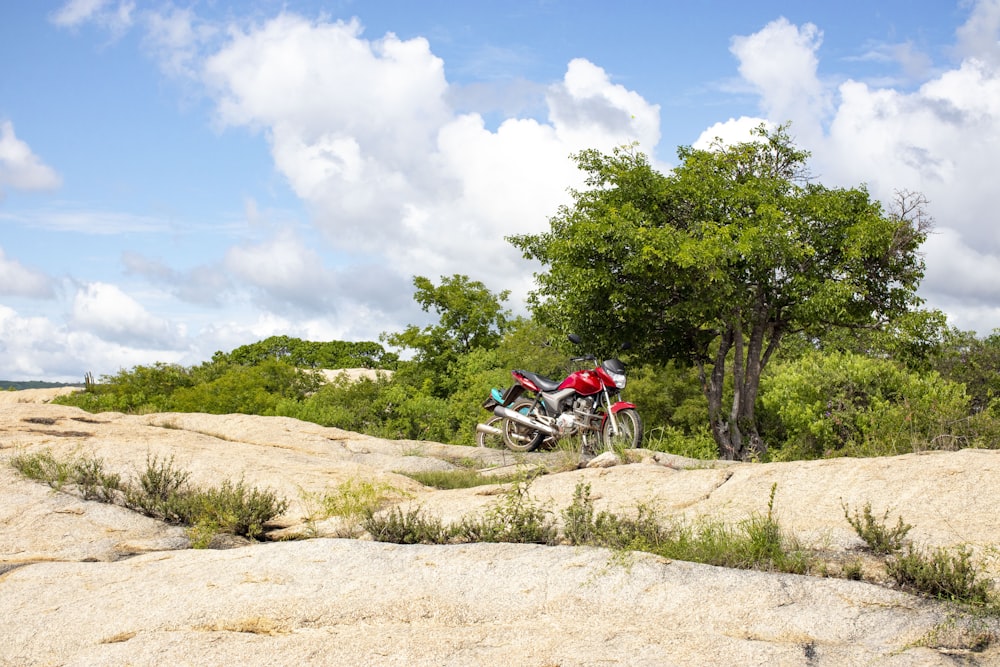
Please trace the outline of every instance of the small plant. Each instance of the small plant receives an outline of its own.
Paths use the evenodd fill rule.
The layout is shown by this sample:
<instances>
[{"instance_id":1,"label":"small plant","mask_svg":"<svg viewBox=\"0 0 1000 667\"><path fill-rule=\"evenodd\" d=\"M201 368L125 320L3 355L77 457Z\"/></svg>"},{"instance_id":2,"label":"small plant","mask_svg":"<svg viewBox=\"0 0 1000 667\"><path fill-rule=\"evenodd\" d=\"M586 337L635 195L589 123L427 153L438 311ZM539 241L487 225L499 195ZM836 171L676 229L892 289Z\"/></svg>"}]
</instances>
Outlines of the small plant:
<instances>
[{"instance_id":1,"label":"small plant","mask_svg":"<svg viewBox=\"0 0 1000 667\"><path fill-rule=\"evenodd\" d=\"M224 481L221 486L206 489L194 488L187 483L191 473L176 468L172 458L147 457L147 468L139 474L137 483L123 482L119 474L107 472L101 459L58 460L48 451L32 454L23 454L12 458L11 463L22 475L58 489L73 485L84 499L122 505L151 517L172 523L190 526L193 546L206 546L216 532L228 532L254 539L260 538L266 522L286 511L288 503L269 490L249 488L242 482Z\"/></svg>"},{"instance_id":2,"label":"small plant","mask_svg":"<svg viewBox=\"0 0 1000 667\"><path fill-rule=\"evenodd\" d=\"M105 471L102 458L82 459L74 464L74 480L80 493L85 500L96 500L107 503L113 503L117 493L122 490L122 482L119 474Z\"/></svg>"},{"instance_id":3,"label":"small plant","mask_svg":"<svg viewBox=\"0 0 1000 667\"><path fill-rule=\"evenodd\" d=\"M561 511L563 519L563 529L565 537L570 544L576 545L590 544L596 541L595 511L592 497L590 484L581 481L576 484L571 504Z\"/></svg>"},{"instance_id":4,"label":"small plant","mask_svg":"<svg viewBox=\"0 0 1000 667\"><path fill-rule=\"evenodd\" d=\"M842 504L845 517L858 535L876 555L889 555L900 551L904 545L905 538L912 526L904 523L900 516L895 527L889 528L887 524L889 513L888 508L880 520L873 514L870 503L866 503L860 514L856 509L852 516L846 504Z\"/></svg>"},{"instance_id":5,"label":"small plant","mask_svg":"<svg viewBox=\"0 0 1000 667\"><path fill-rule=\"evenodd\" d=\"M521 477L517 473L504 476L485 476L476 470L465 468L450 470L423 471L407 473L402 473L421 484L439 489L458 489L493 484L499 484L513 481Z\"/></svg>"},{"instance_id":6,"label":"small plant","mask_svg":"<svg viewBox=\"0 0 1000 667\"><path fill-rule=\"evenodd\" d=\"M339 517L342 521L342 525L337 531L337 537L357 537L362 530L361 524L368 515L376 512L384 506L392 496L406 495L389 484L355 479L350 479L336 487L334 491L321 494L303 492L303 497L313 508L318 506L318 510L311 510L306 519L307 526L312 535L317 535L315 521L332 517Z\"/></svg>"},{"instance_id":7,"label":"small plant","mask_svg":"<svg viewBox=\"0 0 1000 667\"><path fill-rule=\"evenodd\" d=\"M194 510L189 516L188 522L201 523L217 526L220 532L228 532L246 537L253 540L259 538L263 533L265 523L286 511L288 506L288 501L278 498L273 491L247 487L242 479L236 483L225 480L221 486L194 492L191 497Z\"/></svg>"},{"instance_id":8,"label":"small plant","mask_svg":"<svg viewBox=\"0 0 1000 667\"><path fill-rule=\"evenodd\" d=\"M962 548L953 553L940 547L929 553L916 549L911 544L905 553L901 553L887 562L887 571L890 576L899 586L934 598L977 605L985 605L992 602L992 583L982 578L980 570L973 563L968 549Z\"/></svg>"},{"instance_id":9,"label":"small plant","mask_svg":"<svg viewBox=\"0 0 1000 667\"><path fill-rule=\"evenodd\" d=\"M10 461L12 466L24 476L30 479L46 483L54 489L60 490L72 480L73 465L69 462L56 460L49 450L35 453L27 453L14 456Z\"/></svg>"},{"instance_id":10,"label":"small plant","mask_svg":"<svg viewBox=\"0 0 1000 667\"><path fill-rule=\"evenodd\" d=\"M863 562L859 559L854 559L843 564L841 575L842 574L843 578L854 581L860 581L864 580L864 575Z\"/></svg>"},{"instance_id":11,"label":"small plant","mask_svg":"<svg viewBox=\"0 0 1000 667\"><path fill-rule=\"evenodd\" d=\"M499 542L553 544L557 542L558 532L548 512L537 505L529 496L530 480L521 480L514 483L497 504L482 517L475 519L463 519L455 531L460 540L472 542Z\"/></svg>"},{"instance_id":12,"label":"small plant","mask_svg":"<svg viewBox=\"0 0 1000 667\"><path fill-rule=\"evenodd\" d=\"M440 520L425 516L420 508L413 508L405 512L398 507L394 507L386 513L378 514L369 511L363 521L363 527L375 541L402 544L443 544L449 542L452 535L452 530L444 526Z\"/></svg>"}]
</instances>

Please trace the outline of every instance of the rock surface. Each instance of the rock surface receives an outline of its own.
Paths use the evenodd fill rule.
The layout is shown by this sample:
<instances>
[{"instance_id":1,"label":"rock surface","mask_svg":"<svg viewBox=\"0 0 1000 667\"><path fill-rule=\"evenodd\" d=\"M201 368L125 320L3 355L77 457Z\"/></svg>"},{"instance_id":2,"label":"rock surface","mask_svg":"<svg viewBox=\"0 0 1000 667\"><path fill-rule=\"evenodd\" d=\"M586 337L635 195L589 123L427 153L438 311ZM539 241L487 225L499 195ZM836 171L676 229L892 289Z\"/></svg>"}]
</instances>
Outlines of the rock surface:
<instances>
[{"instance_id":1,"label":"rock surface","mask_svg":"<svg viewBox=\"0 0 1000 667\"><path fill-rule=\"evenodd\" d=\"M558 453L524 455L424 442L383 440L285 418L200 414L96 415L46 402L59 390L0 392L0 658L1 665L291 664L456 665L772 665L1000 665L1000 647L971 651L976 632L997 631L995 619L977 619L969 631L951 608L878 585L834 579L734 570L588 548L500 544L405 546L336 538L338 523L309 521L317 497L350 480L376 481L397 489L399 502L450 522L486 510L498 501L495 486L441 492L422 486L399 471L563 463ZM668 515L738 521L767 511L773 487L773 512L783 527L809 546L851 558L862 543L844 518L844 510L870 503L877 516L904 517L918 546L969 547L993 579L1000 579L997 555L1000 451L964 450L878 459L841 459L785 464L711 464L646 453L641 462L604 468L572 469L535 478L530 493L557 517L581 481L590 484L597 509L627 512L642 503ZM45 450L59 456L100 456L107 469L133 476L151 457L170 458L198 484L215 485L226 478L272 489L291 502L279 534L316 537L225 549L192 550L185 531L110 505L87 501L22 478L7 463L13 455Z\"/></svg>"}]
</instances>

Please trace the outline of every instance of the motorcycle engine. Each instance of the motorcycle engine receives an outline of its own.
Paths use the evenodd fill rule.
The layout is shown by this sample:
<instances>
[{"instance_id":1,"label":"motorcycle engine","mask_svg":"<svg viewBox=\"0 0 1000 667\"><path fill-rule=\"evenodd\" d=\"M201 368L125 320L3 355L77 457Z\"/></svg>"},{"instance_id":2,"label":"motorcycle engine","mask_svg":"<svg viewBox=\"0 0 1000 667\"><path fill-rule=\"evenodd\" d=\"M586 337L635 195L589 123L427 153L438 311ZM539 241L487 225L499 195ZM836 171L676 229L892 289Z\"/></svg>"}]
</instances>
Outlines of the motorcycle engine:
<instances>
[{"instance_id":1,"label":"motorcycle engine","mask_svg":"<svg viewBox=\"0 0 1000 667\"><path fill-rule=\"evenodd\" d=\"M556 420L556 425L558 430L561 435L567 435L575 432L577 423L573 413L571 412L563 412Z\"/></svg>"}]
</instances>

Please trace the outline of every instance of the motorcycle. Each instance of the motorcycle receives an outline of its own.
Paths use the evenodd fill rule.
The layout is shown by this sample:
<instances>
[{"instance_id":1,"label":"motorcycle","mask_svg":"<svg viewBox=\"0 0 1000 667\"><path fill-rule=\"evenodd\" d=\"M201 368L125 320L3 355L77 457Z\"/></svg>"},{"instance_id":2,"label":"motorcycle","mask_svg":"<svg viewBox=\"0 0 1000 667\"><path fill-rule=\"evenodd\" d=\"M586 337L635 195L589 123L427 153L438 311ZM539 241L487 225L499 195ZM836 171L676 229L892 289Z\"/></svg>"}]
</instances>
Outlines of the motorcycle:
<instances>
[{"instance_id":1,"label":"motorcycle","mask_svg":"<svg viewBox=\"0 0 1000 667\"><path fill-rule=\"evenodd\" d=\"M612 358L598 364L595 355L586 355L571 359L575 363L584 362L593 363L594 367L574 371L562 380L554 380L530 371L511 370L515 384L507 393L512 394L509 405L499 401L492 408L494 416L501 418L498 428L507 447L515 451L532 451L545 442L552 444L565 437L580 436L585 449L592 451L597 448L607 451L640 447L643 434L643 423L635 405L621 400L620 395L626 384L625 366L620 360ZM570 333L568 339L575 344L581 343L579 336ZM526 396L516 392L518 386Z\"/></svg>"}]
</instances>

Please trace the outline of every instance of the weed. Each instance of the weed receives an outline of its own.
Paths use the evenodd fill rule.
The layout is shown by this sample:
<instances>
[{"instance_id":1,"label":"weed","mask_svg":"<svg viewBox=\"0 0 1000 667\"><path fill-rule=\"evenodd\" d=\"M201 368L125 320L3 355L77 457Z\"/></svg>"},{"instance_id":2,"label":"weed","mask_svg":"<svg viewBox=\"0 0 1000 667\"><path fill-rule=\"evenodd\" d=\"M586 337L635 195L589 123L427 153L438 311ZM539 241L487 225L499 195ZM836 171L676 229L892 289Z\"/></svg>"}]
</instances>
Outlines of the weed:
<instances>
[{"instance_id":1,"label":"weed","mask_svg":"<svg viewBox=\"0 0 1000 667\"><path fill-rule=\"evenodd\" d=\"M15 456L10 460L12 466L24 476L30 479L47 483L52 488L60 490L72 480L72 465L68 462L56 460L49 450L30 454L26 453Z\"/></svg>"},{"instance_id":2,"label":"weed","mask_svg":"<svg viewBox=\"0 0 1000 667\"><path fill-rule=\"evenodd\" d=\"M858 535L876 555L889 555L897 552L903 547L906 536L912 527L904 523L902 517L898 517L897 525L893 528L889 528L886 523L889 515L888 508L880 521L872 512L870 503L866 503L860 514L856 509L852 516L846 504L842 504L845 517Z\"/></svg>"},{"instance_id":3,"label":"weed","mask_svg":"<svg viewBox=\"0 0 1000 667\"><path fill-rule=\"evenodd\" d=\"M514 483L497 504L482 517L477 519L464 518L456 529L456 534L462 541L477 542L500 542L553 544L557 542L558 532L548 512L536 504L529 495L530 480L522 480Z\"/></svg>"},{"instance_id":4,"label":"weed","mask_svg":"<svg viewBox=\"0 0 1000 667\"><path fill-rule=\"evenodd\" d=\"M887 573L899 586L934 598L976 605L986 605L992 602L992 582L981 578L981 573L972 561L970 551L963 547L954 552L939 547L928 553L909 545L905 553L901 553L886 562Z\"/></svg>"},{"instance_id":5,"label":"weed","mask_svg":"<svg viewBox=\"0 0 1000 667\"><path fill-rule=\"evenodd\" d=\"M634 518L603 512L595 514L589 484L579 483L575 489L572 503L562 513L565 537L571 544L607 547L619 551L646 551L668 558L736 568L774 570L799 573L808 571L812 564L808 554L794 542L785 537L773 515L774 486L771 493L768 513L765 517L753 516L734 529L718 522L703 521L693 525L678 523L666 525L660 522L652 508L639 504Z\"/></svg>"},{"instance_id":6,"label":"weed","mask_svg":"<svg viewBox=\"0 0 1000 667\"><path fill-rule=\"evenodd\" d=\"M469 488L477 486L506 483L518 479L521 475L517 473L504 476L485 476L476 470L464 468L450 470L424 471L405 473L401 473L424 485L440 489L452 489Z\"/></svg>"},{"instance_id":7,"label":"weed","mask_svg":"<svg viewBox=\"0 0 1000 667\"><path fill-rule=\"evenodd\" d=\"M190 473L176 468L172 458L147 457L147 466L138 476L137 483L123 482L119 474L106 471L100 458L57 460L49 451L33 454L22 454L11 459L11 463L22 475L60 489L72 484L84 499L117 504L167 522L191 526L192 546L206 546L216 532L226 532L255 539L261 536L266 522L286 511L288 503L269 490L249 488L242 482L224 481L221 486L206 489L194 488L188 484Z\"/></svg>"},{"instance_id":8,"label":"weed","mask_svg":"<svg viewBox=\"0 0 1000 667\"><path fill-rule=\"evenodd\" d=\"M380 514L368 512L363 522L363 527L376 541L400 544L444 544L451 540L452 530L444 526L440 520L425 516L420 508L413 508L404 513L399 507L393 507L390 511Z\"/></svg>"},{"instance_id":9,"label":"weed","mask_svg":"<svg viewBox=\"0 0 1000 667\"><path fill-rule=\"evenodd\" d=\"M80 493L85 500L96 500L108 503L114 502L117 492L122 491L122 482L119 473L105 472L103 460L99 458L80 459L75 463L73 472L74 480Z\"/></svg>"},{"instance_id":10,"label":"weed","mask_svg":"<svg viewBox=\"0 0 1000 667\"><path fill-rule=\"evenodd\" d=\"M861 581L864 579L863 562L859 559L855 559L844 563L842 570L842 574L843 578L854 581Z\"/></svg>"}]
</instances>

